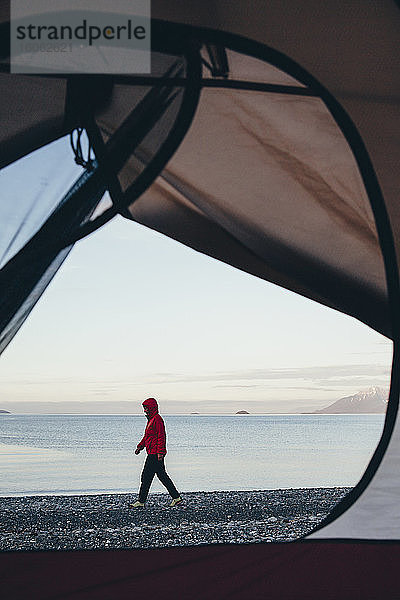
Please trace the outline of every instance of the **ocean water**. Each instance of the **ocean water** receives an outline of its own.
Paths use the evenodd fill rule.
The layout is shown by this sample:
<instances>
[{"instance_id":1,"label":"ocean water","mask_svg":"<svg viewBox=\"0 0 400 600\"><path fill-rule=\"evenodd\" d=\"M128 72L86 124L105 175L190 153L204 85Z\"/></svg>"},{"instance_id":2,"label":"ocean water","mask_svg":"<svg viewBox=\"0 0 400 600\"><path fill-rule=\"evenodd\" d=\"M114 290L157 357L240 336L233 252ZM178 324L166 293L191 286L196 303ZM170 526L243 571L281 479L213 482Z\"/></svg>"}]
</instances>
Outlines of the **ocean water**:
<instances>
[{"instance_id":1,"label":"ocean water","mask_svg":"<svg viewBox=\"0 0 400 600\"><path fill-rule=\"evenodd\" d=\"M164 417L167 429L167 470L180 491L248 490L318 487L353 486L359 481L379 441L383 429L384 415L302 415L168 416ZM141 439L146 422L143 416L119 415L0 415L0 496L51 494L120 493L137 491L145 454L133 455L136 444ZM155 478L151 492L166 491Z\"/></svg>"}]
</instances>

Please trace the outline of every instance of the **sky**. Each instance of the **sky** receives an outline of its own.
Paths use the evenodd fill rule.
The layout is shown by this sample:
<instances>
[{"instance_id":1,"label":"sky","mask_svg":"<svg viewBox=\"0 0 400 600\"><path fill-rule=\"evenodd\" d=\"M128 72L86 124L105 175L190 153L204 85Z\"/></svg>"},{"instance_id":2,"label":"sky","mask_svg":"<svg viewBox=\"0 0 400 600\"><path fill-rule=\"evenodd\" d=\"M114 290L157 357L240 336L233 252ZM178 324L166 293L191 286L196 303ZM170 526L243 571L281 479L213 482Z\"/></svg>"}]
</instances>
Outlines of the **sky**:
<instances>
[{"instance_id":1,"label":"sky","mask_svg":"<svg viewBox=\"0 0 400 600\"><path fill-rule=\"evenodd\" d=\"M392 346L390 341L354 319L212 259L131 221L117 217L98 231L77 243L24 325L0 358L1 409L22 412L142 413L141 402L150 395L157 398L163 413L231 413L241 410L257 413L283 413L312 411L371 386L389 387ZM31 184L28 175L38 179L38 163L27 162L20 184L26 191ZM46 173L55 168L51 163L53 147L39 179L46 188ZM2 181L3 187L11 184L12 174L5 174Z\"/></svg>"}]
</instances>

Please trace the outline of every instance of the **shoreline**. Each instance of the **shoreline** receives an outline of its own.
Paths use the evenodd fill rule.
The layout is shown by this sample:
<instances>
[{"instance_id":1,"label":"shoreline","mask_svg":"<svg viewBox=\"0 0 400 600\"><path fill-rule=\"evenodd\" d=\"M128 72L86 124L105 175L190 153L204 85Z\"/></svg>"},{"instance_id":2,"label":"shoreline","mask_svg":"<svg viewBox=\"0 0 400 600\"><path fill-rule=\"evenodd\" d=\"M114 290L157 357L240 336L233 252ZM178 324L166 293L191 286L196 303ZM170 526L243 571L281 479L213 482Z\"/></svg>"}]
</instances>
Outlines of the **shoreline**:
<instances>
[{"instance_id":1,"label":"shoreline","mask_svg":"<svg viewBox=\"0 0 400 600\"><path fill-rule=\"evenodd\" d=\"M185 412L179 413L175 412L171 413L163 411L163 416L166 417L176 416L181 417L221 417L225 416L229 417L274 416L305 416L309 415L320 416L359 416L368 415L373 416L380 415L385 416L387 411L379 412L342 412L338 413L334 412L325 413L313 412L252 412L246 413L220 412L213 413L209 412L201 413L189 413ZM0 416L32 416L36 417L47 416L102 416L106 417L115 416L131 416L143 418L143 413L119 412L111 412L107 413L101 412L28 412L9 412L1 413L0 411Z\"/></svg>"},{"instance_id":2,"label":"shoreline","mask_svg":"<svg viewBox=\"0 0 400 600\"><path fill-rule=\"evenodd\" d=\"M333 487L329 488L296 488L269 490L239 491L191 492L182 493L183 503L174 508L169 508L170 497L164 493L150 494L145 508L131 509L128 505L136 501L137 495L133 493L0 497L0 551L65 550L80 550L169 547L211 544L271 542L293 541L305 535L314 529L352 488L348 487Z\"/></svg>"},{"instance_id":3,"label":"shoreline","mask_svg":"<svg viewBox=\"0 0 400 600\"><path fill-rule=\"evenodd\" d=\"M89 496L100 496L131 497L136 494L131 489L110 489L106 490L57 490L53 491L43 490L28 492L0 493L0 503L4 500L9 500L25 498L27 499L42 498L55 498L72 497L77 498ZM180 495L203 494L217 494L252 493L265 493L295 491L318 490L349 490L353 487L344 485L329 485L321 487L314 487L294 486L290 487L274 488L263 490L256 489L252 490L247 489L221 490L204 490L200 491L194 490L182 491ZM150 491L149 496L157 497L167 495L164 491Z\"/></svg>"}]
</instances>

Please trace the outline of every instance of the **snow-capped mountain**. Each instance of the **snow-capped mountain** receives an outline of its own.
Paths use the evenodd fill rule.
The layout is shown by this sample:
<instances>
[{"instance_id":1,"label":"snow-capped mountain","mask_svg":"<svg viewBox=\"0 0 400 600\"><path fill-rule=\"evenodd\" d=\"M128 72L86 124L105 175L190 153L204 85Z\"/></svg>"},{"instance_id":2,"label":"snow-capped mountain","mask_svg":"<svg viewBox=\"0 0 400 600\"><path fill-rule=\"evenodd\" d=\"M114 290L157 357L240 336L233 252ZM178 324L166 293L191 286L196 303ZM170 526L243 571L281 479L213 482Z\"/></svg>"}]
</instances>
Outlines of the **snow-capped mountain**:
<instances>
[{"instance_id":1,"label":"snow-capped mountain","mask_svg":"<svg viewBox=\"0 0 400 600\"><path fill-rule=\"evenodd\" d=\"M382 413L386 412L389 390L377 387L371 387L352 396L345 397L338 400L325 408L315 411L315 413Z\"/></svg>"}]
</instances>

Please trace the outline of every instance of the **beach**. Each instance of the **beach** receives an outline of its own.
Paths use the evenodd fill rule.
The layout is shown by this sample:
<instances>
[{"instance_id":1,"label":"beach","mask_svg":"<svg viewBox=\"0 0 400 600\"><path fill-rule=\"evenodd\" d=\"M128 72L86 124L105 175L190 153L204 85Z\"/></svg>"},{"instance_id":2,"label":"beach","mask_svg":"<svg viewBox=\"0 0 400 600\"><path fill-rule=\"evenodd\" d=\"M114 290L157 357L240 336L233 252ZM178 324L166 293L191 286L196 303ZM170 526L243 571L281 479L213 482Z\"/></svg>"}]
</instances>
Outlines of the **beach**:
<instances>
[{"instance_id":1,"label":"beach","mask_svg":"<svg viewBox=\"0 0 400 600\"><path fill-rule=\"evenodd\" d=\"M144 508L132 509L128 506L137 500L136 494L116 494L6 497L0 498L1 521L0 526L0 551L39 550L82 550L122 548L146 548L235 543L280 542L295 540L309 533L352 488L341 487L327 488L286 489L247 491L190 492L182 494L183 502L175 508L169 508L170 497L166 494L151 494Z\"/></svg>"}]
</instances>

